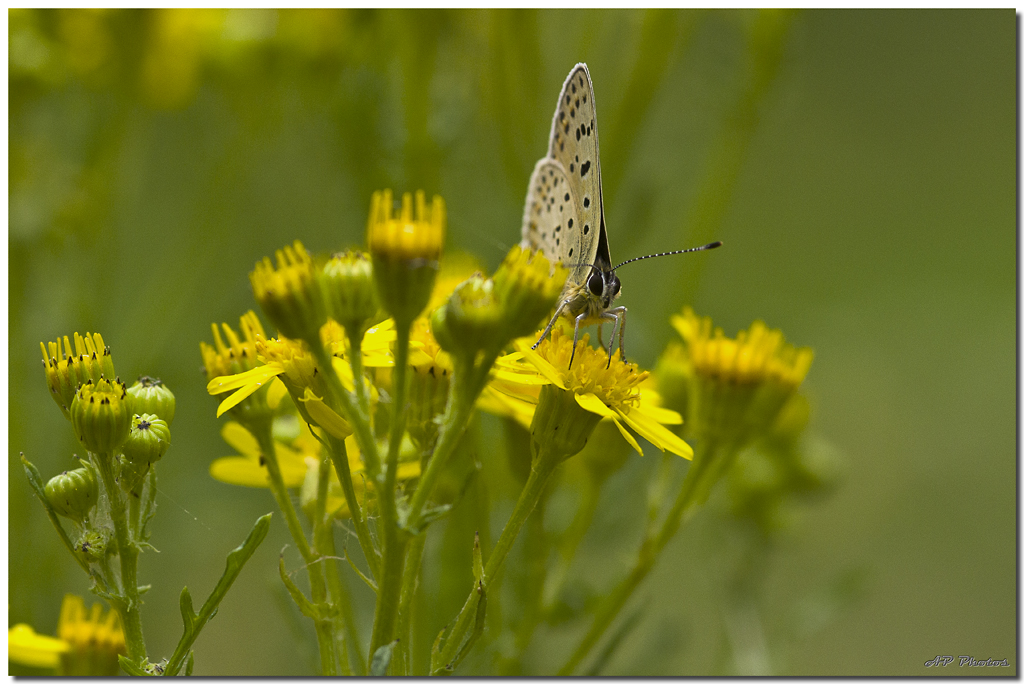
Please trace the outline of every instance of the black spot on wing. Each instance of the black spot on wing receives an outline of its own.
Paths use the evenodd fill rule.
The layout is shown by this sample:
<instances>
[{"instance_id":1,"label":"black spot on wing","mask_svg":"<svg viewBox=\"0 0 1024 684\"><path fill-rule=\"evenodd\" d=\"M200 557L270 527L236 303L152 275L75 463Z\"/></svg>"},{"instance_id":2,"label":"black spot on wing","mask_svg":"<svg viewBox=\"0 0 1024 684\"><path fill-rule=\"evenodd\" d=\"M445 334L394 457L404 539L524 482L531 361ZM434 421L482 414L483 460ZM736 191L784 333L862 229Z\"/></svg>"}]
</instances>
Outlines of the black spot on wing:
<instances>
[{"instance_id":1,"label":"black spot on wing","mask_svg":"<svg viewBox=\"0 0 1024 684\"><path fill-rule=\"evenodd\" d=\"M589 171L591 167L591 163L592 162L588 161L581 165L580 170L580 174L581 178L585 177Z\"/></svg>"}]
</instances>

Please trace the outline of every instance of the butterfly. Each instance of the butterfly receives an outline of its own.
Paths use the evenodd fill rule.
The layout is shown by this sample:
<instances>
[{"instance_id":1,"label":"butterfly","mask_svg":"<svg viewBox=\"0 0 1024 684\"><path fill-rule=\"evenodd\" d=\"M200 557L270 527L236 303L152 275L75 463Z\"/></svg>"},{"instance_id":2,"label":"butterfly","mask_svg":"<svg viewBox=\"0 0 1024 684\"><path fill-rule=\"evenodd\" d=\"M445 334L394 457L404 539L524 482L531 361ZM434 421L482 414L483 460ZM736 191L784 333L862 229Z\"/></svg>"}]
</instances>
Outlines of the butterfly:
<instances>
[{"instance_id":1,"label":"butterfly","mask_svg":"<svg viewBox=\"0 0 1024 684\"><path fill-rule=\"evenodd\" d=\"M586 64L578 63L569 74L561 89L552 124L547 155L538 161L531 175L524 210L521 245L525 248L539 249L553 261L559 261L570 270L554 315L534 345L534 349L545 339L561 315L575 321L571 367L581 325L615 321L607 350L610 364L616 338L619 342L620 358L624 358L623 341L626 307L611 305L621 295L621 284L615 270L627 263L653 257L712 249L723 244L719 241L699 247L638 257L612 267L604 214L595 101L591 78Z\"/></svg>"}]
</instances>

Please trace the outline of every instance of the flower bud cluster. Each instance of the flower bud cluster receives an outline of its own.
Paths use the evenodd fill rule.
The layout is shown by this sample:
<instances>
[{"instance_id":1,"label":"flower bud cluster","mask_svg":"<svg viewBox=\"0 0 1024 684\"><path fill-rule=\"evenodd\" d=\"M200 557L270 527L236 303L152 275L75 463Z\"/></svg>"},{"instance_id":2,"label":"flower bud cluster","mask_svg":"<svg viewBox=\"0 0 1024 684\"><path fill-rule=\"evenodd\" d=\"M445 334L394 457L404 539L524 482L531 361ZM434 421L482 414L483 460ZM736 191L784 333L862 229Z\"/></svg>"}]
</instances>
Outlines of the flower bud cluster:
<instances>
[{"instance_id":1,"label":"flower bud cluster","mask_svg":"<svg viewBox=\"0 0 1024 684\"><path fill-rule=\"evenodd\" d=\"M553 267L540 251L523 250L518 244L510 251L492 279L487 279L478 274L458 286L445 305L435 311L431 319L432 331L443 349L451 353L472 359L480 351L496 352L515 338L535 331L539 320L550 312L562 290L568 271L562 266Z\"/></svg>"}]
</instances>

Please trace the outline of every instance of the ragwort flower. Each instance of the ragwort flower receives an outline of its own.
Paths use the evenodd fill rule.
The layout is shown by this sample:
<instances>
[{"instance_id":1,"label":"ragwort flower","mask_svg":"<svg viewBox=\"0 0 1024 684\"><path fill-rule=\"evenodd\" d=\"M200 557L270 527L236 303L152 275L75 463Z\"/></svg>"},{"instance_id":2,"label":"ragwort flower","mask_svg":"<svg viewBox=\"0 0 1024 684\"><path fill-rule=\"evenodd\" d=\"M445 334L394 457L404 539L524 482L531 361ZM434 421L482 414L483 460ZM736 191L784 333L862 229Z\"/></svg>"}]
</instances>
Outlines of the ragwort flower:
<instances>
[{"instance_id":1,"label":"ragwort flower","mask_svg":"<svg viewBox=\"0 0 1024 684\"><path fill-rule=\"evenodd\" d=\"M682 422L678 413L655 406L641 390L640 385L649 375L646 371L640 372L635 364L624 363L620 358L613 358L609 365L605 352L588 347L589 336L585 336L570 370L569 363L572 352L571 337L556 329L535 351L530 349L533 338L516 340L516 352L500 358L494 370L491 388L494 392L506 395L507 400L533 404L542 405L544 390L557 390L582 410L599 418L608 418L614 422L620 433L637 452L642 454L642 450L628 427L663 451L667 450L687 458L692 458L692 448L664 426ZM537 417L535 413L533 432L537 431ZM553 429L558 425L545 421ZM559 427L563 428L568 424L563 420Z\"/></svg>"}]
</instances>

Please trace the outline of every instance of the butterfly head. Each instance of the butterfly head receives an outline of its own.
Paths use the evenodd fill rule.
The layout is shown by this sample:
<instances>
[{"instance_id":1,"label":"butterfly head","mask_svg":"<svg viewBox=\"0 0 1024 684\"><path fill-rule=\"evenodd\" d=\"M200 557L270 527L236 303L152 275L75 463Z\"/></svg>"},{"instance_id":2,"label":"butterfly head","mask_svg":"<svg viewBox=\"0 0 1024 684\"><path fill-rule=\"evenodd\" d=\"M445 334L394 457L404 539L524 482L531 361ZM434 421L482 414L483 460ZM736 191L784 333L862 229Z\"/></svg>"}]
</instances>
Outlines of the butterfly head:
<instances>
[{"instance_id":1,"label":"butterfly head","mask_svg":"<svg viewBox=\"0 0 1024 684\"><path fill-rule=\"evenodd\" d=\"M619 296L621 285L620 280L613 270L606 270L596 267L592 268L587 280L587 289L592 296L600 301L603 309L609 308L613 300Z\"/></svg>"}]
</instances>

